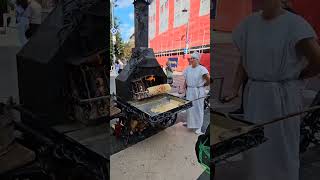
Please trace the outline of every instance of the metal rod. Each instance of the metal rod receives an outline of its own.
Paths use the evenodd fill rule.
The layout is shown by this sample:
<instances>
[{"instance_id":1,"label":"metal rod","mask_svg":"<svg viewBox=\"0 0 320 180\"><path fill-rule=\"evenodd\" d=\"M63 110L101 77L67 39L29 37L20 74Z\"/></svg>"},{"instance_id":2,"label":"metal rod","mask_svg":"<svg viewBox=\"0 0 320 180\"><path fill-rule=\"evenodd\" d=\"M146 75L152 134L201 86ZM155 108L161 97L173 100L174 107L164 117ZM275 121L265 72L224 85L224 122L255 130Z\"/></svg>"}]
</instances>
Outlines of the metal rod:
<instances>
[{"instance_id":1,"label":"metal rod","mask_svg":"<svg viewBox=\"0 0 320 180\"><path fill-rule=\"evenodd\" d=\"M82 103L83 102L97 101L95 100L106 99L110 97L111 96L101 96L99 97L92 98L86 99L81 99L78 101Z\"/></svg>"},{"instance_id":2,"label":"metal rod","mask_svg":"<svg viewBox=\"0 0 320 180\"><path fill-rule=\"evenodd\" d=\"M111 5L111 9L112 23L112 28L116 27L115 26L115 23L114 10L115 3L114 0L110 0ZM115 36L112 32L112 40L113 44L112 42L113 57L113 63L114 65L116 60L115 51L115 47L116 41Z\"/></svg>"},{"instance_id":3,"label":"metal rod","mask_svg":"<svg viewBox=\"0 0 320 180\"><path fill-rule=\"evenodd\" d=\"M309 112L313 111L318 110L320 109L320 106L315 106L307 108L302 111L288 114L288 115L278 118L276 118L268 122L263 123L261 124L253 125L253 129L261 128L262 127L268 125L273 124L280 121L289 119L289 118L293 117Z\"/></svg>"},{"instance_id":4,"label":"metal rod","mask_svg":"<svg viewBox=\"0 0 320 180\"><path fill-rule=\"evenodd\" d=\"M288 113L290 114L280 117L279 117L267 122L255 125L254 125L243 127L236 128L226 132L220 135L219 138L220 140L224 140L228 139L245 134L256 129L258 129L268 125L276 123L282 121L287 120L291 120L290 118L297 116L302 114L320 109L320 106L314 106L304 109L303 111L292 113Z\"/></svg>"}]
</instances>

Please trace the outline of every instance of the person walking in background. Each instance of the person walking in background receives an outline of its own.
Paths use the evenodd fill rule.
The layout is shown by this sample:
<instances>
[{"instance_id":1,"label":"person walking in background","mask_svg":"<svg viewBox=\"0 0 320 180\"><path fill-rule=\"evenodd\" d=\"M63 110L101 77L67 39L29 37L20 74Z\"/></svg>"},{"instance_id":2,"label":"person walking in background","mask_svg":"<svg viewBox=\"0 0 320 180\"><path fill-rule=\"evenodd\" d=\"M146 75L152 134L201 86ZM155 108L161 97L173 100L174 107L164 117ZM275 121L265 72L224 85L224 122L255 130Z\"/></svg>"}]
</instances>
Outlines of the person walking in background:
<instances>
[{"instance_id":1,"label":"person walking in background","mask_svg":"<svg viewBox=\"0 0 320 180\"><path fill-rule=\"evenodd\" d=\"M292 113L301 111L303 106L301 91L303 87L302 80L315 76L320 73L320 47L318 43L316 34L310 24L301 17L282 8L281 0L263 0L263 6L262 11L255 13L244 20L233 32L233 37L234 43L240 52L241 58L237 70L233 85L233 91L229 97L230 100L236 97L243 82L248 81L244 93L244 116L245 120L258 124ZM268 141L244 154L244 163L246 163L248 176L242 179L249 180L299 180L299 167L300 117L294 117L290 120L284 121L265 127L265 135Z\"/></svg>"},{"instance_id":2,"label":"person walking in background","mask_svg":"<svg viewBox=\"0 0 320 180\"><path fill-rule=\"evenodd\" d=\"M120 64L118 60L115 62L115 71L118 76L120 69Z\"/></svg>"},{"instance_id":3,"label":"person walking in background","mask_svg":"<svg viewBox=\"0 0 320 180\"><path fill-rule=\"evenodd\" d=\"M122 61L120 60L118 60L119 64L119 69L118 73L120 74L123 69L124 69L124 65Z\"/></svg>"},{"instance_id":4,"label":"person walking in background","mask_svg":"<svg viewBox=\"0 0 320 180\"><path fill-rule=\"evenodd\" d=\"M26 32L26 36L28 39L36 32L40 25L42 21L42 8L40 4L35 0L28 0L29 5L30 9L30 24L28 30Z\"/></svg>"},{"instance_id":5,"label":"person walking in background","mask_svg":"<svg viewBox=\"0 0 320 180\"><path fill-rule=\"evenodd\" d=\"M19 38L22 45L22 46L26 44L28 40L27 39L25 34L28 29L30 24L31 12L28 0L16 0L16 21L17 25L18 33Z\"/></svg>"},{"instance_id":6,"label":"person walking in background","mask_svg":"<svg viewBox=\"0 0 320 180\"><path fill-rule=\"evenodd\" d=\"M167 83L171 85L173 84L173 71L170 65L170 63L171 62L167 61L165 70L167 77Z\"/></svg>"},{"instance_id":7,"label":"person walking in background","mask_svg":"<svg viewBox=\"0 0 320 180\"><path fill-rule=\"evenodd\" d=\"M184 86L186 90L186 96L187 100L194 101L192 102L193 106L189 109L187 111L187 127L191 129L194 129L196 134L200 135L204 133L201 130L203 124L204 114L204 101L206 94L205 87L210 85L210 78L208 70L204 67L205 66L200 65L200 55L197 51L191 55L191 57L190 61L191 65L187 67L185 71L183 73L185 80Z\"/></svg>"},{"instance_id":8,"label":"person walking in background","mask_svg":"<svg viewBox=\"0 0 320 180\"><path fill-rule=\"evenodd\" d=\"M8 0L0 0L0 27L3 27L5 23L4 20L3 15L6 13L8 13Z\"/></svg>"}]
</instances>

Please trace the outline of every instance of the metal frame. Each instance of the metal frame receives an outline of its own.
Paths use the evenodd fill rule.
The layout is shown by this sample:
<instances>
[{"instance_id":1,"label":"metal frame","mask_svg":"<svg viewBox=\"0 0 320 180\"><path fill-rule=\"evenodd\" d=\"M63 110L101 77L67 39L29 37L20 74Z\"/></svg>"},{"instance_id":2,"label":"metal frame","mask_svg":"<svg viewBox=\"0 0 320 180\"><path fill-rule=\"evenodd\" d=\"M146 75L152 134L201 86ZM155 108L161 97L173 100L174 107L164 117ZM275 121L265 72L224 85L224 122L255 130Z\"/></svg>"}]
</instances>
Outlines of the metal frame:
<instances>
[{"instance_id":1,"label":"metal frame","mask_svg":"<svg viewBox=\"0 0 320 180\"><path fill-rule=\"evenodd\" d=\"M184 54L184 49L175 49L173 50L169 50L156 52L155 55L157 57L167 56L178 55ZM210 52L210 43L209 45L205 45L188 48L190 49L188 51L191 53L195 51L202 51L203 53Z\"/></svg>"},{"instance_id":2,"label":"metal frame","mask_svg":"<svg viewBox=\"0 0 320 180\"><path fill-rule=\"evenodd\" d=\"M163 113L157 114L159 115L152 116L134 106L130 104L126 101L122 100L121 97L117 97L117 98L115 101L122 107L123 111L127 113L128 114L134 114L140 116L138 117L147 121L154 127L160 124L166 123L166 122L171 120L177 113L189 108L192 107L192 103L193 102L189 101L185 104L176 108ZM166 95L172 97L178 98L177 97L169 94Z\"/></svg>"},{"instance_id":3,"label":"metal frame","mask_svg":"<svg viewBox=\"0 0 320 180\"><path fill-rule=\"evenodd\" d=\"M29 144L33 145L33 150L37 152L37 156L47 158L51 158L59 160L67 160L75 165L83 167L93 174L94 174L97 179L101 180L105 180L109 179L109 159L91 150L85 146L65 135L40 122L45 122L40 119L28 110L21 106L15 106L12 108L23 114L24 118L24 123L15 122L15 125L18 130L24 133L27 137L22 140L24 144Z\"/></svg>"},{"instance_id":4,"label":"metal frame","mask_svg":"<svg viewBox=\"0 0 320 180\"><path fill-rule=\"evenodd\" d=\"M211 155L212 159L211 161L212 165L216 165L225 160L228 158L252 148L256 147L261 144L268 140L264 137L264 130L263 128L259 128L248 132L248 133L238 136L216 144L211 145ZM248 125L248 126L253 124L233 117L232 118L233 120L238 121L244 123ZM221 113L211 110L211 113L215 113L220 115L222 116L226 116L222 113Z\"/></svg>"},{"instance_id":5,"label":"metal frame","mask_svg":"<svg viewBox=\"0 0 320 180\"><path fill-rule=\"evenodd\" d=\"M215 84L214 81L216 80L220 80L221 83L220 84L218 95L218 97L217 97L220 102L222 101L222 94L224 82L224 77L217 77L212 79L213 81L212 85L213 84Z\"/></svg>"}]
</instances>

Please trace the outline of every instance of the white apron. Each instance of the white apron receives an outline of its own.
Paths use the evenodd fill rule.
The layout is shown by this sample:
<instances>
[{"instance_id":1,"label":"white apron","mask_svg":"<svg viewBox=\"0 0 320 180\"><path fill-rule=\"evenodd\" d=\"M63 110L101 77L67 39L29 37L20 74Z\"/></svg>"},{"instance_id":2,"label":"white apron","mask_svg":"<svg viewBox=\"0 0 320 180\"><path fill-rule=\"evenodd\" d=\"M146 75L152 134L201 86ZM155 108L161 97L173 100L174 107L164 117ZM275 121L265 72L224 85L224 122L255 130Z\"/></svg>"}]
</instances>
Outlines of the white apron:
<instances>
[{"instance_id":1,"label":"white apron","mask_svg":"<svg viewBox=\"0 0 320 180\"><path fill-rule=\"evenodd\" d=\"M203 79L203 75L208 73L207 69L204 67L200 65L198 65L195 69L190 66L185 70L184 74L187 84L186 99L192 101L193 106L187 110L187 127L190 128L199 129L201 128L203 124L204 110L204 98L200 97L205 97L206 93L204 85L205 84L205 80ZM201 99L194 101L192 100L199 99L197 98L201 98Z\"/></svg>"},{"instance_id":2,"label":"white apron","mask_svg":"<svg viewBox=\"0 0 320 180\"><path fill-rule=\"evenodd\" d=\"M247 72L249 79L244 95L244 115L246 120L256 124L268 121L274 118L280 117L289 113L301 111L302 107L301 82L297 80L301 71L305 65L302 57L296 51L296 44L302 39L316 36L312 28L305 20L298 16L288 12L271 21L264 21L259 12L247 18L233 33L233 38L236 46L238 47L243 58L242 64ZM247 180L299 180L299 167L300 117L295 117L290 120L280 122L272 125L265 128L265 135L268 139L267 142L245 153L244 156L248 177L240 178Z\"/></svg>"}]
</instances>

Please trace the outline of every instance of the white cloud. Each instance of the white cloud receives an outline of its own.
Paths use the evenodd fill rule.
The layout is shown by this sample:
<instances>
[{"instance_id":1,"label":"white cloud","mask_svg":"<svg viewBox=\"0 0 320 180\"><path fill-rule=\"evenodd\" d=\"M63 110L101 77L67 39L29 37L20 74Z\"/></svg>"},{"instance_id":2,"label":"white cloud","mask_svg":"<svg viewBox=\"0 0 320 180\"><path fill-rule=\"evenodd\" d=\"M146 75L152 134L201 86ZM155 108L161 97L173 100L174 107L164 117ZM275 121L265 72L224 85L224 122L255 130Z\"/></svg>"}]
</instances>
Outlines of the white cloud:
<instances>
[{"instance_id":1,"label":"white cloud","mask_svg":"<svg viewBox=\"0 0 320 180\"><path fill-rule=\"evenodd\" d=\"M130 19L133 20L134 20L134 13L130 13L129 16Z\"/></svg>"},{"instance_id":2,"label":"white cloud","mask_svg":"<svg viewBox=\"0 0 320 180\"><path fill-rule=\"evenodd\" d=\"M131 27L127 32L128 39L134 32L134 27Z\"/></svg>"},{"instance_id":3,"label":"white cloud","mask_svg":"<svg viewBox=\"0 0 320 180\"><path fill-rule=\"evenodd\" d=\"M124 38L123 40L125 41L129 40L129 38L134 32L134 28L133 24L131 27L129 24L122 24L121 26L120 24L119 30L122 35L123 39Z\"/></svg>"},{"instance_id":4,"label":"white cloud","mask_svg":"<svg viewBox=\"0 0 320 180\"><path fill-rule=\"evenodd\" d=\"M116 8L126 8L134 4L132 4L133 2L133 0L117 0L116 4L119 6Z\"/></svg>"},{"instance_id":5,"label":"white cloud","mask_svg":"<svg viewBox=\"0 0 320 180\"><path fill-rule=\"evenodd\" d=\"M131 26L128 24L122 24L121 23L120 28L127 28Z\"/></svg>"}]
</instances>

